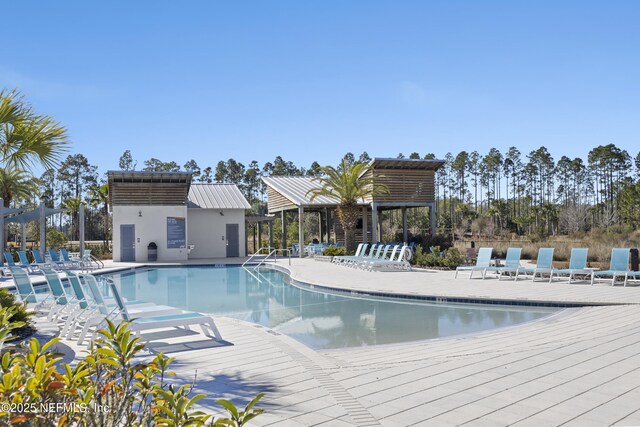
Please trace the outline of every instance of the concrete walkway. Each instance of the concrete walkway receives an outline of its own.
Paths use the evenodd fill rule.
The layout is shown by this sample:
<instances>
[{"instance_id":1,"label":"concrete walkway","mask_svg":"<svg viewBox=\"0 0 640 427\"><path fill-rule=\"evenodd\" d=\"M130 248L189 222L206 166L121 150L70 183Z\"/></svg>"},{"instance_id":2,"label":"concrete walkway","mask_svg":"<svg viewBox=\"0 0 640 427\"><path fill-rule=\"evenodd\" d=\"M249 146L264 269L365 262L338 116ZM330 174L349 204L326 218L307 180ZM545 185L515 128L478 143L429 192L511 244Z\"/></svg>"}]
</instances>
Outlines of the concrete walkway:
<instances>
[{"instance_id":1,"label":"concrete walkway","mask_svg":"<svg viewBox=\"0 0 640 427\"><path fill-rule=\"evenodd\" d=\"M223 317L215 318L227 344L220 345L196 333L155 332L151 348L177 358L174 367L180 382L196 382L194 392L207 393L207 411L215 410L213 399L223 396L242 404L261 391L267 393L260 406L267 412L256 419L253 425L303 426L317 425L332 426L486 425L491 426L516 425L640 425L640 288L542 282L454 279L452 272L371 273L314 261L297 259L287 266L295 280L312 284L361 291L458 298L585 303L602 305L566 309L560 314L527 324L478 334L412 343L333 351L314 351L294 340L263 327ZM69 351L80 351L73 343L65 342ZM225 260L208 260L223 264Z\"/></svg>"}]
</instances>

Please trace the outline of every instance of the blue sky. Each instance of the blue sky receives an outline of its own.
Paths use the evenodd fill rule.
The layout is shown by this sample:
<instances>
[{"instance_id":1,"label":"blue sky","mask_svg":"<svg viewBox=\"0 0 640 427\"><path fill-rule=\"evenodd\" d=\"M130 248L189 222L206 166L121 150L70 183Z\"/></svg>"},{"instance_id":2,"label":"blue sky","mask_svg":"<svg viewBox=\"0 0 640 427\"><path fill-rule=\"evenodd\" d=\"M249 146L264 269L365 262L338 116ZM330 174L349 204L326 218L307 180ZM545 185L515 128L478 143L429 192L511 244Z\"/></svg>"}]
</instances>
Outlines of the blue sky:
<instances>
[{"instance_id":1,"label":"blue sky","mask_svg":"<svg viewBox=\"0 0 640 427\"><path fill-rule=\"evenodd\" d=\"M145 1L127 2L6 2L2 4L0 87L20 89L39 111L53 115L68 127L73 144L72 153L82 153L103 172L117 167L119 156L129 148L140 166L150 157L182 164L193 157L202 168L232 157L246 165L255 158L261 165L279 155L305 167L315 160L322 164L335 164L346 151L381 157L433 152L440 158L448 151L477 150L484 155L492 146L504 151L514 144L525 154L544 144L557 160L561 155L584 156L596 145L614 143L634 156L640 151L640 2L634 1L337 1L313 2L288 1L190 2Z\"/></svg>"}]
</instances>

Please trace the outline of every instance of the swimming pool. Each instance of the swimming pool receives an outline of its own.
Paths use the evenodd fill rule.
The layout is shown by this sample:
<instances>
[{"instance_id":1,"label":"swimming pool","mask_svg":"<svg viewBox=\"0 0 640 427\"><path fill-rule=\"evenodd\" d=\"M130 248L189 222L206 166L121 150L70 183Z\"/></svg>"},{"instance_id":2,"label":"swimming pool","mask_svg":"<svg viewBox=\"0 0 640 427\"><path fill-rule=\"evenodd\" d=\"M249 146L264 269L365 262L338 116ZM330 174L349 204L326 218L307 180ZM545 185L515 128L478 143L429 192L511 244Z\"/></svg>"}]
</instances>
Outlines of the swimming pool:
<instances>
[{"instance_id":1,"label":"swimming pool","mask_svg":"<svg viewBox=\"0 0 640 427\"><path fill-rule=\"evenodd\" d=\"M407 342L470 333L515 325L542 318L558 311L559 308L498 306L475 304L441 304L384 298L349 296L301 288L293 285L286 274L270 269L247 270L241 267L186 266L182 267L143 268L107 275L113 279L126 298L144 300L190 310L237 318L268 327L277 332L288 335L314 349L332 349Z\"/></svg>"}]
</instances>

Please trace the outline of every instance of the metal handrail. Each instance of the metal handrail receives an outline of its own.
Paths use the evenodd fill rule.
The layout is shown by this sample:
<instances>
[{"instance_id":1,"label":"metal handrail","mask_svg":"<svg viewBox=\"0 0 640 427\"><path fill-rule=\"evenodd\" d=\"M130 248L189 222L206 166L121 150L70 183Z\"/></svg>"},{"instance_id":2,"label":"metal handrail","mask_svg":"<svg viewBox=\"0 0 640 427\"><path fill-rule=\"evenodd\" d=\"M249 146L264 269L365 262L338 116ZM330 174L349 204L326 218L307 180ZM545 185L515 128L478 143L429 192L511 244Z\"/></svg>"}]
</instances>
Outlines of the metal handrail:
<instances>
[{"instance_id":1,"label":"metal handrail","mask_svg":"<svg viewBox=\"0 0 640 427\"><path fill-rule=\"evenodd\" d=\"M242 265L243 267L248 263L253 260L253 258L259 255L261 255L261 252L264 250L271 251L271 247L263 247L249 257ZM268 257L268 254L267 255Z\"/></svg>"},{"instance_id":2,"label":"metal handrail","mask_svg":"<svg viewBox=\"0 0 640 427\"><path fill-rule=\"evenodd\" d=\"M277 257L278 253L282 253L283 255L287 255L289 259L289 265L291 265L291 250L287 248L281 249L270 247L262 247L248 259L242 264L243 267L252 261L255 257L260 255L264 255L263 251L270 251L266 255L254 268L259 267L272 257L271 261L272 259L277 264Z\"/></svg>"},{"instance_id":3,"label":"metal handrail","mask_svg":"<svg viewBox=\"0 0 640 427\"><path fill-rule=\"evenodd\" d=\"M277 262L277 252L283 252L284 255L285 251L288 255L289 261L289 265L291 265L291 250L287 248L283 249L278 249L276 248L271 251L263 260L254 267L254 269L259 267L263 264L268 260L270 256L275 255L273 259L276 264Z\"/></svg>"}]
</instances>

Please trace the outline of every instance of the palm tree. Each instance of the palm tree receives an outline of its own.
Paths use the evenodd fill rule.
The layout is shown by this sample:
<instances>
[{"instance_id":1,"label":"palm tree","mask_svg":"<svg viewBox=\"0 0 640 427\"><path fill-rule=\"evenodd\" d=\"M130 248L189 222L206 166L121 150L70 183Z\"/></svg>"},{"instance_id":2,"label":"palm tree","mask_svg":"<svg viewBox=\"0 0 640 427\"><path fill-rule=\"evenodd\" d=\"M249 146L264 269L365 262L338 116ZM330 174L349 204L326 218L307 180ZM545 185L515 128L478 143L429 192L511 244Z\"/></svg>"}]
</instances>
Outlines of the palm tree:
<instances>
[{"instance_id":1,"label":"palm tree","mask_svg":"<svg viewBox=\"0 0 640 427\"><path fill-rule=\"evenodd\" d=\"M4 207L9 207L11 202L15 199L25 198L29 198L35 190L35 185L30 175L20 169L10 168L0 168L0 195L3 199L4 203Z\"/></svg>"},{"instance_id":2,"label":"palm tree","mask_svg":"<svg viewBox=\"0 0 640 427\"><path fill-rule=\"evenodd\" d=\"M312 178L322 186L311 190L306 194L311 196L311 201L320 196L328 196L338 200L337 214L344 231L345 244L347 251L352 251L355 247L355 229L361 214L361 209L358 204L366 199L379 194L389 193L387 187L374 181L373 175L369 173L373 169L366 163L352 163L343 158L340 168L335 168L331 166L325 166L320 168L324 176Z\"/></svg>"},{"instance_id":3,"label":"palm tree","mask_svg":"<svg viewBox=\"0 0 640 427\"><path fill-rule=\"evenodd\" d=\"M54 167L58 164L69 143L66 129L50 116L37 114L32 109L30 105L26 103L17 91L7 92L3 90L0 94L0 164L6 168L27 169L34 165L41 165L46 169Z\"/></svg>"},{"instance_id":4,"label":"palm tree","mask_svg":"<svg viewBox=\"0 0 640 427\"><path fill-rule=\"evenodd\" d=\"M79 198L72 197L67 199L63 202L62 207L69 211L71 216L71 239L75 240L79 240L79 234L78 219L80 207L83 201Z\"/></svg>"},{"instance_id":5,"label":"palm tree","mask_svg":"<svg viewBox=\"0 0 640 427\"><path fill-rule=\"evenodd\" d=\"M92 187L90 190L90 198L89 203L93 206L97 206L102 205L102 210L104 225L104 240L105 246L108 242L109 232L109 216L108 205L109 199L108 188L108 184L104 182L104 184L97 186Z\"/></svg>"}]
</instances>

